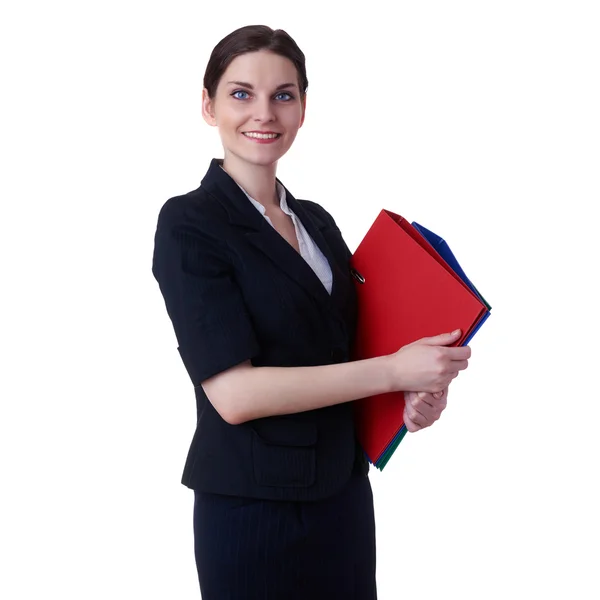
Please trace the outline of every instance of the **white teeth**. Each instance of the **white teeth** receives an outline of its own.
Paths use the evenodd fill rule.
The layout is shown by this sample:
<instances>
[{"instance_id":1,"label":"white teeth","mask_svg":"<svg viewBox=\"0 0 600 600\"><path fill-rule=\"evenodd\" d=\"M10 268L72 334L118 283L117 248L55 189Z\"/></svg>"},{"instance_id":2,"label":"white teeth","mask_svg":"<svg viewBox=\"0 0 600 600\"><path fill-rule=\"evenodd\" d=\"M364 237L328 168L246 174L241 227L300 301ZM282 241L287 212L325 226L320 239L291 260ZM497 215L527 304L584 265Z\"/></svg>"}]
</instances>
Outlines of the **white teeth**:
<instances>
[{"instance_id":1,"label":"white teeth","mask_svg":"<svg viewBox=\"0 0 600 600\"><path fill-rule=\"evenodd\" d=\"M248 137L260 139L273 139L280 136L278 135L280 134L266 134L251 132L244 132L244 135Z\"/></svg>"}]
</instances>

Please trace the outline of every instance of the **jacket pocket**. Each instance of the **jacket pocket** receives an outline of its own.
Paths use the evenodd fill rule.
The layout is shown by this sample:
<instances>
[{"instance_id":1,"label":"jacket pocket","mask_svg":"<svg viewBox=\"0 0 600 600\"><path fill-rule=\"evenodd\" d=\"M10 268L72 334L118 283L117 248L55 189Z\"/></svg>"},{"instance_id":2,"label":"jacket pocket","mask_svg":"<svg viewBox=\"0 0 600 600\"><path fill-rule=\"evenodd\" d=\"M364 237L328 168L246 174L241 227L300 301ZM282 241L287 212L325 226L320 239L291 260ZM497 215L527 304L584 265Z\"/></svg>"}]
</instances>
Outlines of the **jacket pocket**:
<instances>
[{"instance_id":1,"label":"jacket pocket","mask_svg":"<svg viewBox=\"0 0 600 600\"><path fill-rule=\"evenodd\" d=\"M254 474L257 484L265 486L278 487L307 487L315 483L316 469L316 445L318 436L316 424L277 418L269 418L255 423L252 427L252 447Z\"/></svg>"}]
</instances>

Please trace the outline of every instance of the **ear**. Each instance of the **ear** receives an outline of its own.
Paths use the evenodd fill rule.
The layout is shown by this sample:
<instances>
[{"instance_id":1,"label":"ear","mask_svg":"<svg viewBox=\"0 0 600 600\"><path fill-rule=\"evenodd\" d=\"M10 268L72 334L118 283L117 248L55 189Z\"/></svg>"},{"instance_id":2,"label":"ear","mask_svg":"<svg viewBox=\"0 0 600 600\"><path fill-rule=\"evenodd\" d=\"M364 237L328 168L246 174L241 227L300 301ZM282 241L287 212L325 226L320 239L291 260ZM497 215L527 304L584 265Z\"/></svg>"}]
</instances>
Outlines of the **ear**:
<instances>
[{"instance_id":1,"label":"ear","mask_svg":"<svg viewBox=\"0 0 600 600\"><path fill-rule=\"evenodd\" d=\"M214 109L214 102L210 98L207 90L204 87L202 94L202 115L204 119L209 125L213 126L217 126L216 119Z\"/></svg>"},{"instance_id":2,"label":"ear","mask_svg":"<svg viewBox=\"0 0 600 600\"><path fill-rule=\"evenodd\" d=\"M303 127L302 126L304 122L306 111L306 94L305 94L302 99L302 115L299 127Z\"/></svg>"}]
</instances>

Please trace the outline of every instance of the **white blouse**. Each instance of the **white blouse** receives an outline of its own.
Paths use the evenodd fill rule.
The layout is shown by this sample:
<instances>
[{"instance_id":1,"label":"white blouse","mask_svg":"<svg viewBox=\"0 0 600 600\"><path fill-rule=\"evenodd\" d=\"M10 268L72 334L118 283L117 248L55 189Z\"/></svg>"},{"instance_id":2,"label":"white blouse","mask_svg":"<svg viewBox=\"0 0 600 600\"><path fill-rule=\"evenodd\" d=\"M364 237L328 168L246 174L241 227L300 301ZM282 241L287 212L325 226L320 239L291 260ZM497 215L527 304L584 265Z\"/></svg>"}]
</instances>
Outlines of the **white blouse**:
<instances>
[{"instance_id":1,"label":"white blouse","mask_svg":"<svg viewBox=\"0 0 600 600\"><path fill-rule=\"evenodd\" d=\"M294 225L301 255L307 263L313 270L329 294L331 294L332 286L332 275L331 268L325 256L308 233L300 220L289 208L286 201L286 192L284 187L278 182L276 182L280 201L280 206L283 212L291 217ZM270 219L265 213L266 211L263 205L254 199L240 186L239 186L251 202L264 217L271 226L273 225Z\"/></svg>"}]
</instances>

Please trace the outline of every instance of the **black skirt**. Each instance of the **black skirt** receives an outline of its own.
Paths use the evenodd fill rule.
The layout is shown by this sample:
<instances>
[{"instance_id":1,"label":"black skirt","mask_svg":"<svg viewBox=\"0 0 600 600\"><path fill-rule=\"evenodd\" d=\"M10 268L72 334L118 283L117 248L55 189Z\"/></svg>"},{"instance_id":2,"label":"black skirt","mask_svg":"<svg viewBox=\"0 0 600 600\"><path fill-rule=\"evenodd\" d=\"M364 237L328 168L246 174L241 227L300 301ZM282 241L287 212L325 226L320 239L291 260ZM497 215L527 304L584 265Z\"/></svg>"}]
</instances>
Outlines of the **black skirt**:
<instances>
[{"instance_id":1,"label":"black skirt","mask_svg":"<svg viewBox=\"0 0 600 600\"><path fill-rule=\"evenodd\" d=\"M194 519L195 553L201 592L203 600L376 600L375 564L376 560L373 497L368 475L354 474L343 489L331 498L313 502L273 501L195 492Z\"/></svg>"}]
</instances>

